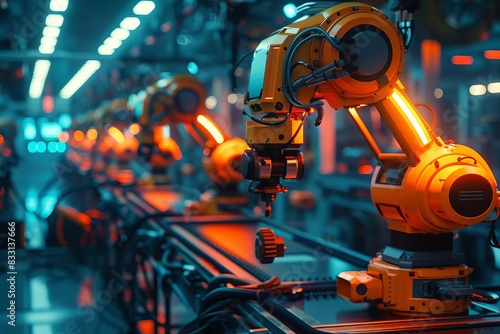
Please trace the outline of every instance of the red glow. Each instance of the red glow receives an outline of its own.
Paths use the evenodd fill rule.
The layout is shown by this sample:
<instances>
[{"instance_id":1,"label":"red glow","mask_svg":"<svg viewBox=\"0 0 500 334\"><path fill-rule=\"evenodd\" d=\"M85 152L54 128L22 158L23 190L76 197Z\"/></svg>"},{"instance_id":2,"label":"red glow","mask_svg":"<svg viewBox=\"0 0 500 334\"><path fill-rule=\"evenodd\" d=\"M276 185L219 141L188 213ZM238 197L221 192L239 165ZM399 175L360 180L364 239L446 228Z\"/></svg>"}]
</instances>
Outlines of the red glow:
<instances>
[{"instance_id":1,"label":"red glow","mask_svg":"<svg viewBox=\"0 0 500 334\"><path fill-rule=\"evenodd\" d=\"M3 148L2 152L5 158L6 157L10 157L12 153L11 149L6 147L7 148Z\"/></svg>"},{"instance_id":2,"label":"red glow","mask_svg":"<svg viewBox=\"0 0 500 334\"><path fill-rule=\"evenodd\" d=\"M94 302L93 291L93 278L91 277L87 277L87 278L83 280L78 296L78 305L81 307L88 307L93 306Z\"/></svg>"},{"instance_id":3,"label":"red glow","mask_svg":"<svg viewBox=\"0 0 500 334\"><path fill-rule=\"evenodd\" d=\"M358 173L363 175L372 174L373 170L373 167L370 165L360 165L358 168Z\"/></svg>"},{"instance_id":4,"label":"red glow","mask_svg":"<svg viewBox=\"0 0 500 334\"><path fill-rule=\"evenodd\" d=\"M337 171L340 173L344 174L349 172L349 168L348 164L344 162L340 162L337 167Z\"/></svg>"},{"instance_id":5,"label":"red glow","mask_svg":"<svg viewBox=\"0 0 500 334\"><path fill-rule=\"evenodd\" d=\"M18 68L14 73L14 77L17 79L22 79L24 75L22 67Z\"/></svg>"},{"instance_id":6,"label":"red glow","mask_svg":"<svg viewBox=\"0 0 500 334\"><path fill-rule=\"evenodd\" d=\"M154 36L148 36L145 41L145 44L148 45L152 45L154 44L156 40L155 40Z\"/></svg>"},{"instance_id":7,"label":"red glow","mask_svg":"<svg viewBox=\"0 0 500 334\"><path fill-rule=\"evenodd\" d=\"M83 160L80 165L80 167L79 167L81 171L89 171L91 169L92 165L91 161L87 160Z\"/></svg>"},{"instance_id":8,"label":"red glow","mask_svg":"<svg viewBox=\"0 0 500 334\"><path fill-rule=\"evenodd\" d=\"M142 320L137 323L137 325L138 329L141 334L152 333L154 332L154 324L153 320Z\"/></svg>"},{"instance_id":9,"label":"red glow","mask_svg":"<svg viewBox=\"0 0 500 334\"><path fill-rule=\"evenodd\" d=\"M161 31L164 33L166 33L171 30L172 26L173 25L169 22L165 22L165 23L161 25Z\"/></svg>"},{"instance_id":10,"label":"red glow","mask_svg":"<svg viewBox=\"0 0 500 334\"><path fill-rule=\"evenodd\" d=\"M484 33L483 31L480 35L480 39L483 41L487 40L489 37L490 36L489 32L484 31Z\"/></svg>"},{"instance_id":11,"label":"red glow","mask_svg":"<svg viewBox=\"0 0 500 334\"><path fill-rule=\"evenodd\" d=\"M486 59L493 60L500 60L500 50L487 50L484 52L484 56Z\"/></svg>"},{"instance_id":12,"label":"red glow","mask_svg":"<svg viewBox=\"0 0 500 334\"><path fill-rule=\"evenodd\" d=\"M42 110L46 113L52 113L54 109L54 97L51 95L45 95L42 99Z\"/></svg>"},{"instance_id":13,"label":"red glow","mask_svg":"<svg viewBox=\"0 0 500 334\"><path fill-rule=\"evenodd\" d=\"M474 63L474 59L472 56L460 55L455 55L457 56L453 56L451 59L452 64L457 65L471 65Z\"/></svg>"},{"instance_id":14,"label":"red glow","mask_svg":"<svg viewBox=\"0 0 500 334\"><path fill-rule=\"evenodd\" d=\"M0 146L4 144L4 139L3 135L0 135Z\"/></svg>"}]
</instances>

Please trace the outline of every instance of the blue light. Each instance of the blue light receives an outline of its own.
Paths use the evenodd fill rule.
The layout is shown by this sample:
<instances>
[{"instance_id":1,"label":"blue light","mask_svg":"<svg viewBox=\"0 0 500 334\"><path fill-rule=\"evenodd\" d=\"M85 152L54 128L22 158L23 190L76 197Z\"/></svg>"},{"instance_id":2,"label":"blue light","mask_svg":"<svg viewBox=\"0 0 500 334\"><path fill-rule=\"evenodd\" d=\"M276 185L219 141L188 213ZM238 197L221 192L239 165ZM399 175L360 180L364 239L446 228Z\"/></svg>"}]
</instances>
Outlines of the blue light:
<instances>
[{"instance_id":1,"label":"blue light","mask_svg":"<svg viewBox=\"0 0 500 334\"><path fill-rule=\"evenodd\" d=\"M194 75L195 74L197 74L199 69L197 64L193 62L190 62L187 67L187 68L189 72L190 73Z\"/></svg>"},{"instance_id":2,"label":"blue light","mask_svg":"<svg viewBox=\"0 0 500 334\"><path fill-rule=\"evenodd\" d=\"M35 122L33 118L25 118L23 121L24 132L24 136L25 140L32 140L36 138L37 134L37 130Z\"/></svg>"},{"instance_id":3,"label":"blue light","mask_svg":"<svg viewBox=\"0 0 500 334\"><path fill-rule=\"evenodd\" d=\"M54 140L58 139L59 136L62 131L62 128L60 124L55 122L44 122L46 123L40 124L40 129L41 137L46 140Z\"/></svg>"},{"instance_id":4,"label":"blue light","mask_svg":"<svg viewBox=\"0 0 500 334\"><path fill-rule=\"evenodd\" d=\"M60 142L58 142L57 145L57 151L60 153L64 153L66 150L66 143Z\"/></svg>"},{"instance_id":5,"label":"blue light","mask_svg":"<svg viewBox=\"0 0 500 334\"><path fill-rule=\"evenodd\" d=\"M297 10L296 6L292 3L288 3L290 4L286 4L283 8L283 11L286 17L289 18L294 18L297 14Z\"/></svg>"},{"instance_id":6,"label":"blue light","mask_svg":"<svg viewBox=\"0 0 500 334\"><path fill-rule=\"evenodd\" d=\"M27 148L29 153L36 153L38 148L38 146L36 142L32 141L28 143Z\"/></svg>"},{"instance_id":7,"label":"blue light","mask_svg":"<svg viewBox=\"0 0 500 334\"><path fill-rule=\"evenodd\" d=\"M48 145L48 151L51 153L56 153L58 148L56 142L49 142Z\"/></svg>"},{"instance_id":8,"label":"blue light","mask_svg":"<svg viewBox=\"0 0 500 334\"><path fill-rule=\"evenodd\" d=\"M37 145L38 147L37 151L40 153L42 153L46 152L47 146L45 142L41 141L39 141Z\"/></svg>"},{"instance_id":9,"label":"blue light","mask_svg":"<svg viewBox=\"0 0 500 334\"><path fill-rule=\"evenodd\" d=\"M59 117L59 123L62 127L63 128L68 128L70 127L72 123L72 119L70 115L68 114L61 114Z\"/></svg>"}]
</instances>

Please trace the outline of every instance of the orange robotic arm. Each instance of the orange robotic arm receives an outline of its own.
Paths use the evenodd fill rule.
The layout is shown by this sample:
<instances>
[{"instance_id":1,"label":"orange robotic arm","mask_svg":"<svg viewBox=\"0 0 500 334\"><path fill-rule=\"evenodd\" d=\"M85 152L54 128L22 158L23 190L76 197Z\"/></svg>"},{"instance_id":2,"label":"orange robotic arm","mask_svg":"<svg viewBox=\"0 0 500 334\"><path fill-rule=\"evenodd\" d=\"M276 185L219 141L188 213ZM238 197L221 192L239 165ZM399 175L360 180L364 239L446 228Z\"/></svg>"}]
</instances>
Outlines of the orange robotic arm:
<instances>
[{"instance_id":1,"label":"orange robotic arm","mask_svg":"<svg viewBox=\"0 0 500 334\"><path fill-rule=\"evenodd\" d=\"M247 123L247 142L251 148L243 156L242 168L244 176L250 180L260 181L257 191L262 193L264 201L272 201L275 194L285 190L279 183L279 178L300 179L303 166L298 148L302 143L302 123L305 116L317 109L320 122L324 99L335 109L347 108L380 162L372 182L372 198L381 215L389 220L390 228L405 232L447 232L466 227L484 220L496 206L496 182L489 167L479 154L464 146L447 144L434 134L408 97L399 79L403 64L404 45L397 27L383 13L372 7L361 3L345 3L333 7L302 21L292 24L260 43L254 54L249 82L248 101L253 120ZM356 107L372 104L376 107L403 150L403 154L390 154L382 153L357 114ZM394 169L401 171L397 179L392 179L386 171ZM401 196L394 195L401 191Z\"/></svg>"},{"instance_id":2,"label":"orange robotic arm","mask_svg":"<svg viewBox=\"0 0 500 334\"><path fill-rule=\"evenodd\" d=\"M252 115L246 126L246 140L250 147L242 157L242 173L246 179L260 182L255 189L268 204L266 212L270 216L270 204L278 193L287 190L279 184L280 179L300 179L304 167L299 148L302 143L302 125L306 116L315 111L319 112L316 125L321 123L324 99L334 109L346 108L379 161L371 182L371 198L380 215L386 219L391 233L391 242L380 256L373 259L366 272L346 272L339 275L338 294L355 302L366 301L376 303L379 307L401 312L442 313L462 313L477 294L466 282L472 269L463 264L453 251L452 232L482 222L493 212L497 203L497 183L488 165L480 155L469 147L447 143L435 134L408 97L399 79L403 64L404 44L397 27L379 10L362 3L342 3L301 21L290 25L260 43L254 54L251 70L247 101ZM366 105L375 106L402 148L403 154L382 153L355 109Z\"/></svg>"},{"instance_id":3,"label":"orange robotic arm","mask_svg":"<svg viewBox=\"0 0 500 334\"><path fill-rule=\"evenodd\" d=\"M177 75L165 80L161 80L156 84L147 89L148 94L143 103L143 109L138 121L143 130L138 139L143 143L151 143L166 139L154 139L154 131L148 129L169 125L183 124L190 135L204 150L203 166L211 179L220 186L224 187L242 180L239 170L239 160L244 150L248 148L244 140L237 138L228 138L206 113L204 106L206 94L205 90L201 83L191 76L185 75ZM172 138L167 139L173 143Z\"/></svg>"}]
</instances>

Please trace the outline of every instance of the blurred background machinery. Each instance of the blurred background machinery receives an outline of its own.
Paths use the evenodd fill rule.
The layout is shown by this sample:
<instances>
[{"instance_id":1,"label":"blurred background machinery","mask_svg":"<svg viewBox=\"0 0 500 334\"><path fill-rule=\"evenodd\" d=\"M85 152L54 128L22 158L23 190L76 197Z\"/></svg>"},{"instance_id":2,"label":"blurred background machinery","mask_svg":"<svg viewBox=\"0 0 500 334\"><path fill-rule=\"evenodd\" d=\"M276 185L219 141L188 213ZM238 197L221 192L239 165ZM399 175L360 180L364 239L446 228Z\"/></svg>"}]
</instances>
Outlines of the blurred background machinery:
<instances>
[{"instance_id":1,"label":"blurred background machinery","mask_svg":"<svg viewBox=\"0 0 500 334\"><path fill-rule=\"evenodd\" d=\"M0 0L0 241L2 274L7 273L8 222L16 222L17 307L15 332L5 321L0 324L1 333L87 333L250 332L309 332L310 326L321 325L328 331L381 332L400 325L401 331L443 329L462 331L467 326L489 326L498 321L499 306L474 302L466 317L449 320L400 317L377 312L362 304L354 306L336 297L335 275L343 271L364 270L366 263L390 241L386 222L380 218L370 199L370 178L378 163L347 112L325 112L320 128L305 122L303 151L306 167L302 181L283 180L289 191L275 199L272 219L263 217L266 209L239 174L238 152L245 151L246 100L252 55L260 42L281 28L330 7L332 2L240 0L97 1L55 0L48 1ZM497 180L500 176L500 131L500 3L493 0L391 1L369 0L360 2L380 8L399 27L406 49L401 79L411 100L439 137L468 145L485 158ZM474 268L469 283L499 293L500 252L489 244L489 222L454 233L453 246L465 254L465 263ZM285 238L286 256L263 266L254 257L255 230L266 225ZM358 113L382 151L396 152L399 146L375 108L367 106ZM6 280L1 275L0 293L7 293ZM257 290L265 290L267 294L256 302ZM351 327L363 321L367 326Z\"/></svg>"}]
</instances>

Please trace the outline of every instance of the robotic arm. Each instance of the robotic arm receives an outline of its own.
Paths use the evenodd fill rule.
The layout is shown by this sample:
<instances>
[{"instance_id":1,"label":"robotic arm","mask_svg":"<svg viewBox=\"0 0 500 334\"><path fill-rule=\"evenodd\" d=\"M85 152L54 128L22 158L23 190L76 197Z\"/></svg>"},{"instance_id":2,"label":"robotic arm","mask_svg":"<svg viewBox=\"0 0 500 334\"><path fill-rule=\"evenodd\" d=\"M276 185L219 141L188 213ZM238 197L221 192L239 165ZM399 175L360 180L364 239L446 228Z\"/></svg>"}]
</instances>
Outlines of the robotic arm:
<instances>
[{"instance_id":1,"label":"robotic arm","mask_svg":"<svg viewBox=\"0 0 500 334\"><path fill-rule=\"evenodd\" d=\"M372 182L372 198L380 213L390 220L390 227L399 231L435 233L452 231L483 221L496 206L496 182L490 169L482 157L468 147L446 143L435 135L408 97L399 79L403 64L404 45L397 27L380 11L360 3L345 3L333 7L307 19L284 28L261 43L255 52L251 70L248 99L253 121L247 122L246 133L247 142L251 148L243 155L242 170L246 179L260 182L255 191L262 194L263 200L271 202L276 194L287 190L279 184L279 179L300 179L304 168L302 156L298 149L303 142L302 125L306 116L317 110L316 124L320 123L324 99L334 109L347 108L380 163ZM357 113L356 107L374 105L402 148L403 154L382 153ZM465 194L473 195L474 201L467 201ZM399 171L396 178L392 177L394 169ZM394 194L401 191L404 200ZM260 120L256 115L264 115Z\"/></svg>"},{"instance_id":2,"label":"robotic arm","mask_svg":"<svg viewBox=\"0 0 500 334\"><path fill-rule=\"evenodd\" d=\"M391 235L391 243L379 257L374 258L367 272L346 272L339 275L338 294L354 302L371 301L383 308L401 312L442 313L462 313L477 293L465 282L472 269L464 265L452 250L453 231L463 229L483 221L491 214L497 205L497 183L488 165L480 155L469 147L446 142L436 136L408 97L399 79L402 70L405 45L397 26L379 10L362 3L343 3L330 8L304 20L291 24L260 43L254 54L251 70L247 100L252 115L246 125L246 140L250 147L242 156L242 173L247 180L258 181L255 190L267 204L266 215L272 214L270 204L278 193L286 191L279 179L300 179L304 168L304 161L299 149L303 142L302 124L307 116L316 111L316 126L321 123L325 101L334 109L346 109L367 141L379 162L371 181L371 198L380 215L387 220ZM379 111L404 153L382 153L357 112L357 107L372 105Z\"/></svg>"},{"instance_id":3,"label":"robotic arm","mask_svg":"<svg viewBox=\"0 0 500 334\"><path fill-rule=\"evenodd\" d=\"M169 125L183 124L190 135L204 151L203 165L210 178L219 186L223 188L242 180L239 170L239 159L243 151L248 147L243 139L237 138L228 138L205 112L204 104L206 93L201 83L191 76L185 75L177 75L165 80L161 80L156 84L147 89L148 94L144 100L138 121L143 130L139 135L143 153L151 151L154 145L154 128Z\"/></svg>"}]
</instances>

